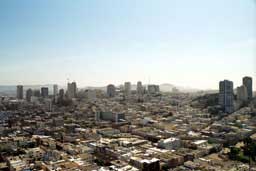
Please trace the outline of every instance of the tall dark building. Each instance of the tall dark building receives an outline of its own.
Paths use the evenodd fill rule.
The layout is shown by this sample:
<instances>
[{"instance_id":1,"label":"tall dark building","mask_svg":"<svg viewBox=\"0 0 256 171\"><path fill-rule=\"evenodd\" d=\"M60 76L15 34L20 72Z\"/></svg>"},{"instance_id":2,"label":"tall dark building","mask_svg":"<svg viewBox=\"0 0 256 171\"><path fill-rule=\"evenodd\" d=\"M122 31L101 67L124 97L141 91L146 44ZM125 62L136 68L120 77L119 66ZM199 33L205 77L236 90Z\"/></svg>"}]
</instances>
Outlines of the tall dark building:
<instances>
[{"instance_id":1,"label":"tall dark building","mask_svg":"<svg viewBox=\"0 0 256 171\"><path fill-rule=\"evenodd\" d=\"M48 97L49 92L48 87L42 87L41 90L41 96L44 98Z\"/></svg>"},{"instance_id":2,"label":"tall dark building","mask_svg":"<svg viewBox=\"0 0 256 171\"><path fill-rule=\"evenodd\" d=\"M59 92L59 99L62 100L64 99L65 92L64 89L60 89Z\"/></svg>"},{"instance_id":3,"label":"tall dark building","mask_svg":"<svg viewBox=\"0 0 256 171\"><path fill-rule=\"evenodd\" d=\"M26 100L29 102L31 102L31 97L33 96L33 92L32 89L28 89L26 92Z\"/></svg>"},{"instance_id":4,"label":"tall dark building","mask_svg":"<svg viewBox=\"0 0 256 171\"><path fill-rule=\"evenodd\" d=\"M221 105L224 110L224 112L228 113L232 113L234 110L234 102L233 104L234 99L233 86L233 82L228 80L223 80L225 81L220 81L219 84L219 105Z\"/></svg>"},{"instance_id":5,"label":"tall dark building","mask_svg":"<svg viewBox=\"0 0 256 171\"><path fill-rule=\"evenodd\" d=\"M243 77L243 84L246 88L247 90L248 100L251 100L253 97L252 80L252 77L250 77L246 76L248 77Z\"/></svg>"},{"instance_id":6,"label":"tall dark building","mask_svg":"<svg viewBox=\"0 0 256 171\"><path fill-rule=\"evenodd\" d=\"M42 96L41 95L40 90L34 90L33 92L33 96L38 97Z\"/></svg>"},{"instance_id":7,"label":"tall dark building","mask_svg":"<svg viewBox=\"0 0 256 171\"><path fill-rule=\"evenodd\" d=\"M116 89L114 85L113 84L109 84L107 87L107 96L110 97L114 97L116 93Z\"/></svg>"},{"instance_id":8,"label":"tall dark building","mask_svg":"<svg viewBox=\"0 0 256 171\"><path fill-rule=\"evenodd\" d=\"M22 85L18 85L17 88L17 93L16 96L17 94L17 99L23 99L23 86Z\"/></svg>"}]
</instances>

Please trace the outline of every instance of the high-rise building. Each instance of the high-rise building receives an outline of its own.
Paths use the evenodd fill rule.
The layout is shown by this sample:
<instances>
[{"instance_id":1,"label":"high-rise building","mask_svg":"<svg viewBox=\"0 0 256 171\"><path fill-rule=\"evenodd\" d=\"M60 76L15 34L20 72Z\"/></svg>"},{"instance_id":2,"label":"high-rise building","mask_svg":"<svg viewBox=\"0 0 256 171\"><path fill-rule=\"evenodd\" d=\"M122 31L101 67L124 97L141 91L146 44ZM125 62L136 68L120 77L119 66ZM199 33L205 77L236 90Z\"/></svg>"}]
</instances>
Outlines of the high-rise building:
<instances>
[{"instance_id":1,"label":"high-rise building","mask_svg":"<svg viewBox=\"0 0 256 171\"><path fill-rule=\"evenodd\" d=\"M29 102L31 102L31 99L33 95L33 93L32 89L28 89L26 92L26 100Z\"/></svg>"},{"instance_id":2,"label":"high-rise building","mask_svg":"<svg viewBox=\"0 0 256 171\"><path fill-rule=\"evenodd\" d=\"M41 96L44 98L48 97L49 93L49 91L48 87L42 87L41 90Z\"/></svg>"},{"instance_id":3,"label":"high-rise building","mask_svg":"<svg viewBox=\"0 0 256 171\"><path fill-rule=\"evenodd\" d=\"M71 98L69 99L74 98L75 98L77 93L77 87L76 82L71 82L73 83L68 83L67 88L67 94L68 98Z\"/></svg>"},{"instance_id":4,"label":"high-rise building","mask_svg":"<svg viewBox=\"0 0 256 171\"><path fill-rule=\"evenodd\" d=\"M124 85L124 94L125 96L129 96L131 93L131 83L129 82L125 82Z\"/></svg>"},{"instance_id":5,"label":"high-rise building","mask_svg":"<svg viewBox=\"0 0 256 171\"><path fill-rule=\"evenodd\" d=\"M60 89L59 92L59 99L62 101L64 98L65 93L64 89Z\"/></svg>"},{"instance_id":6,"label":"high-rise building","mask_svg":"<svg viewBox=\"0 0 256 171\"><path fill-rule=\"evenodd\" d=\"M23 86L22 85L18 85L17 88L17 93L16 96L17 94L17 99L23 99Z\"/></svg>"},{"instance_id":7,"label":"high-rise building","mask_svg":"<svg viewBox=\"0 0 256 171\"><path fill-rule=\"evenodd\" d=\"M56 96L57 96L58 92L58 86L59 85L55 84L53 86L53 95Z\"/></svg>"},{"instance_id":8,"label":"high-rise building","mask_svg":"<svg viewBox=\"0 0 256 171\"><path fill-rule=\"evenodd\" d=\"M33 96L38 97L40 97L41 93L40 94L40 90L34 90L33 92Z\"/></svg>"},{"instance_id":9,"label":"high-rise building","mask_svg":"<svg viewBox=\"0 0 256 171\"><path fill-rule=\"evenodd\" d=\"M250 101L253 97L252 81L252 77L245 76L247 77L243 77L243 84L246 88L247 90L248 98Z\"/></svg>"},{"instance_id":10,"label":"high-rise building","mask_svg":"<svg viewBox=\"0 0 256 171\"><path fill-rule=\"evenodd\" d=\"M48 110L50 113L52 110L52 100L50 99L45 99L45 106L44 106L46 110Z\"/></svg>"},{"instance_id":11,"label":"high-rise building","mask_svg":"<svg viewBox=\"0 0 256 171\"><path fill-rule=\"evenodd\" d=\"M59 85L55 84L53 86L53 102L56 103L58 102L58 86Z\"/></svg>"},{"instance_id":12,"label":"high-rise building","mask_svg":"<svg viewBox=\"0 0 256 171\"><path fill-rule=\"evenodd\" d=\"M139 81L137 83L137 93L138 95L142 95L144 91L144 89L142 85L142 83L143 82Z\"/></svg>"},{"instance_id":13,"label":"high-rise building","mask_svg":"<svg viewBox=\"0 0 256 171\"><path fill-rule=\"evenodd\" d=\"M233 86L233 82L228 80L223 80L225 81L220 81L219 84L219 105L221 105L224 110L224 112L228 113L232 113L234 110L234 99Z\"/></svg>"},{"instance_id":14,"label":"high-rise building","mask_svg":"<svg viewBox=\"0 0 256 171\"><path fill-rule=\"evenodd\" d=\"M241 101L244 102L242 101L247 101L248 100L248 96L247 89L245 85L243 85L238 87L237 88L237 100Z\"/></svg>"},{"instance_id":15,"label":"high-rise building","mask_svg":"<svg viewBox=\"0 0 256 171\"><path fill-rule=\"evenodd\" d=\"M109 84L107 87L107 96L110 97L114 97L116 94L116 89L114 85L113 84Z\"/></svg>"},{"instance_id":16,"label":"high-rise building","mask_svg":"<svg viewBox=\"0 0 256 171\"><path fill-rule=\"evenodd\" d=\"M159 93L160 91L159 85L150 84L149 86L148 84L148 93L151 94Z\"/></svg>"}]
</instances>

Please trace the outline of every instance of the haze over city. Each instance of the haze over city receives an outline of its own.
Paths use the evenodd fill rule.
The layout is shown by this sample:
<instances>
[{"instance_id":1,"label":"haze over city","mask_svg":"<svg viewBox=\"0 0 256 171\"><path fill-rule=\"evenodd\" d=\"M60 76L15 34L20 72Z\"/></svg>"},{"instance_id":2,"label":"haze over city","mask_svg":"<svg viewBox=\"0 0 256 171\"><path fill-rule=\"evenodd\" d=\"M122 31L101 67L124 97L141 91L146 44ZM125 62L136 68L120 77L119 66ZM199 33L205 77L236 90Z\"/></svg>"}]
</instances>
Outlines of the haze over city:
<instances>
[{"instance_id":1,"label":"haze over city","mask_svg":"<svg viewBox=\"0 0 256 171\"><path fill-rule=\"evenodd\" d=\"M256 171L256 19L256 0L99 0L0 0L0 171Z\"/></svg>"},{"instance_id":2,"label":"haze over city","mask_svg":"<svg viewBox=\"0 0 256 171\"><path fill-rule=\"evenodd\" d=\"M118 85L128 81L135 83L139 80L146 84L151 83L170 83L176 85L201 89L218 89L218 81L225 79L233 80L235 86L241 85L241 78L246 75L251 76L255 81L256 65L255 53L256 33L255 12L256 5L254 0L240 0L236 1L230 0L216 0L212 1L198 0L193 1L183 0L169 1L165 0L155 1L143 0L137 1L133 0L125 1L91 1L87 0L69 1L49 1L34 1L30 0L24 1L13 0L15 1L0 1L0 57L1 61L0 74L0 85L28 85L54 83L65 86L68 78L77 82L79 87L90 86L105 86L110 83Z\"/></svg>"}]
</instances>

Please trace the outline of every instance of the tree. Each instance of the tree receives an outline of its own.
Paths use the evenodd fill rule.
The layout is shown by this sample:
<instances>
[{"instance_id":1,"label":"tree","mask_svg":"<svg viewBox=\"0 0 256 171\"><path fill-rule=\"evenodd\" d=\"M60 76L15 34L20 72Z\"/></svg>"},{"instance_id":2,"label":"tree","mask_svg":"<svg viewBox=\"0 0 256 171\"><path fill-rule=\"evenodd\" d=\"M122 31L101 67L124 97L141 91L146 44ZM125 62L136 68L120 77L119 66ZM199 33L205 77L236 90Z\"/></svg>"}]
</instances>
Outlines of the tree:
<instances>
[{"instance_id":1,"label":"tree","mask_svg":"<svg viewBox=\"0 0 256 171\"><path fill-rule=\"evenodd\" d=\"M240 151L240 149L235 147L231 147L230 150L229 154L228 154L230 159L235 160L236 160L238 155L239 155Z\"/></svg>"},{"instance_id":2,"label":"tree","mask_svg":"<svg viewBox=\"0 0 256 171\"><path fill-rule=\"evenodd\" d=\"M250 159L254 161L256 161L256 143L251 140L251 138L247 138L247 140L246 138L244 142L245 144L244 149L244 153L245 155L249 156Z\"/></svg>"}]
</instances>

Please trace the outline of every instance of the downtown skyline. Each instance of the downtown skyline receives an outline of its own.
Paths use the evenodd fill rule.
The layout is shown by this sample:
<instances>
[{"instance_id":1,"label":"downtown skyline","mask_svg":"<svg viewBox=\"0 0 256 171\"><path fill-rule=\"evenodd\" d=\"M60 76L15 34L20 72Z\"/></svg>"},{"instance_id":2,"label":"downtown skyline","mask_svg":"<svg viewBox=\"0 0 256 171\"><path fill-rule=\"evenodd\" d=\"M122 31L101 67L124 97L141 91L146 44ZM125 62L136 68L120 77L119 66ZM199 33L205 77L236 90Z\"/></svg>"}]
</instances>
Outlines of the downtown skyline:
<instances>
[{"instance_id":1,"label":"downtown skyline","mask_svg":"<svg viewBox=\"0 0 256 171\"><path fill-rule=\"evenodd\" d=\"M1 0L0 5L0 171L196 171L242 171L249 170L256 171L256 0L119 0L45 0L41 1L29 0Z\"/></svg>"}]
</instances>

